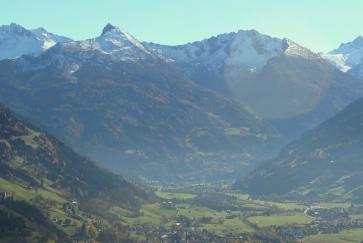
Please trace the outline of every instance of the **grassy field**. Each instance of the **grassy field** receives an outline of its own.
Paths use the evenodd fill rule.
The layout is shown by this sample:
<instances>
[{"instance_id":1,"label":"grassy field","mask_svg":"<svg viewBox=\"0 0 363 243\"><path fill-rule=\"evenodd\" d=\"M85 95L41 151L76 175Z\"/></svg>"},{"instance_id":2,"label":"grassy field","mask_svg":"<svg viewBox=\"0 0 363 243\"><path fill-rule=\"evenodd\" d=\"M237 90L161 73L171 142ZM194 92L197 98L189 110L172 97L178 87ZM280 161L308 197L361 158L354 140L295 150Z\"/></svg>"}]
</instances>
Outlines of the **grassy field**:
<instances>
[{"instance_id":1,"label":"grassy field","mask_svg":"<svg viewBox=\"0 0 363 243\"><path fill-rule=\"evenodd\" d=\"M159 197L165 199L174 199L172 198L181 199L191 199L196 197L196 195L195 194L179 193L164 192L160 191L156 191L155 194Z\"/></svg>"},{"instance_id":2,"label":"grassy field","mask_svg":"<svg viewBox=\"0 0 363 243\"><path fill-rule=\"evenodd\" d=\"M255 224L259 227L263 227L275 225L277 226L281 225L294 224L298 224L302 225L310 223L312 219L308 217L303 214L294 214L292 215L281 215L261 216L256 216L248 218L248 221Z\"/></svg>"},{"instance_id":3,"label":"grassy field","mask_svg":"<svg viewBox=\"0 0 363 243\"><path fill-rule=\"evenodd\" d=\"M0 190L3 191L10 193L13 193L15 198L22 200L28 201L34 197L35 196L34 192L31 191L17 184L13 183L10 182L1 178L0 179Z\"/></svg>"},{"instance_id":4,"label":"grassy field","mask_svg":"<svg viewBox=\"0 0 363 243\"><path fill-rule=\"evenodd\" d=\"M255 230L238 219L233 219L231 220L223 220L222 223L208 224L206 224L200 227L200 229L204 229L208 230L208 231L222 236L230 233L235 235L244 232L251 232Z\"/></svg>"},{"instance_id":5,"label":"grassy field","mask_svg":"<svg viewBox=\"0 0 363 243\"><path fill-rule=\"evenodd\" d=\"M267 201L257 200L251 199L249 195L248 194L236 193L227 193L227 195L236 197L238 199L242 202L246 204L247 207L252 207L269 208L273 207L285 210L304 209L306 206L302 204L291 202L277 202Z\"/></svg>"},{"instance_id":6,"label":"grassy field","mask_svg":"<svg viewBox=\"0 0 363 243\"><path fill-rule=\"evenodd\" d=\"M35 137L36 139L39 135L40 137L40 133L35 131L31 129L28 129L28 135L15 137L12 137L13 140L18 139L19 139L23 140L25 144L26 144L34 149L38 148L39 144L36 142L35 141Z\"/></svg>"},{"instance_id":7,"label":"grassy field","mask_svg":"<svg viewBox=\"0 0 363 243\"><path fill-rule=\"evenodd\" d=\"M150 224L157 227L161 225L166 227L170 227L176 223L177 223L177 216L183 216L193 221L200 222L196 230L201 230L205 229L220 235L231 233L237 234L243 232L250 232L254 230L240 219L242 215L241 212L233 211L235 212L227 211L217 211L206 207L193 205L186 203L180 203L176 205L176 209L169 209L161 208L157 202L152 204L147 204L143 205L138 216L133 216L128 212L122 209L113 208L113 212L118 214L123 221L132 225L137 225ZM208 222L202 222L203 218L209 218Z\"/></svg>"},{"instance_id":8,"label":"grassy field","mask_svg":"<svg viewBox=\"0 0 363 243\"><path fill-rule=\"evenodd\" d=\"M51 188L47 185L47 181L46 180L44 188L40 188L36 190L27 188L19 184L5 180L2 178L0 178L0 191L5 191L9 193L12 193L15 199L26 201L32 203L32 201L37 195L41 195L44 198L52 201L56 203L53 207L48 210L49 215L51 220L57 219L58 221L63 222L67 219L72 223L66 224L56 224L57 227L65 232L69 235L73 235L76 231L82 224L82 220L75 219L66 214L61 208L63 203L67 201L62 197L59 194L55 189Z\"/></svg>"},{"instance_id":9,"label":"grassy field","mask_svg":"<svg viewBox=\"0 0 363 243\"><path fill-rule=\"evenodd\" d=\"M178 204L178 209L179 215L181 215L194 220L200 220L203 218L211 218L210 222L206 223L202 223L199 228L200 230L205 229L209 231L220 235L224 235L228 233L237 234L243 232L250 232L254 230L240 219L243 213L236 211L217 211L206 207L187 204Z\"/></svg>"},{"instance_id":10,"label":"grassy field","mask_svg":"<svg viewBox=\"0 0 363 243\"><path fill-rule=\"evenodd\" d=\"M139 225L150 224L155 226L159 226L162 224L165 226L170 226L176 222L175 220L176 216L176 211L174 210L161 209L159 203L155 203L151 204L144 204L140 210L140 214L136 216L132 215L124 210L119 208L113 208L113 212L118 214L119 217L125 222L132 225Z\"/></svg>"},{"instance_id":11,"label":"grassy field","mask_svg":"<svg viewBox=\"0 0 363 243\"><path fill-rule=\"evenodd\" d=\"M70 220L70 224L68 225L60 224L62 225L56 224L56 225L58 228L62 230L69 235L71 235L75 234L78 228L81 227L82 223L82 220L76 219L73 218L68 216L59 206L58 206L51 208L49 211L50 218L53 219L61 220L63 223L66 219Z\"/></svg>"},{"instance_id":12,"label":"grassy field","mask_svg":"<svg viewBox=\"0 0 363 243\"><path fill-rule=\"evenodd\" d=\"M10 182L1 178L0 179L0 190L15 194L14 195L14 197L20 200L29 201L35 197L36 195L40 195L46 199L49 199L58 203L62 203L66 201L64 198L60 197L56 191L52 189L42 189L42 188L37 190L31 189L26 188L21 185L16 183Z\"/></svg>"},{"instance_id":13,"label":"grassy field","mask_svg":"<svg viewBox=\"0 0 363 243\"><path fill-rule=\"evenodd\" d=\"M349 230L343 231L338 234L323 234L311 236L303 239L303 243L360 243L363 239L363 229L355 229L353 230Z\"/></svg>"},{"instance_id":14,"label":"grassy field","mask_svg":"<svg viewBox=\"0 0 363 243\"><path fill-rule=\"evenodd\" d=\"M347 208L351 206L351 204L349 203L319 203L316 205L326 208Z\"/></svg>"},{"instance_id":15,"label":"grassy field","mask_svg":"<svg viewBox=\"0 0 363 243\"><path fill-rule=\"evenodd\" d=\"M363 214L356 214L354 215L350 215L350 217L354 220L363 220Z\"/></svg>"},{"instance_id":16,"label":"grassy field","mask_svg":"<svg viewBox=\"0 0 363 243\"><path fill-rule=\"evenodd\" d=\"M167 228L173 226L178 220L178 216L182 216L189 219L195 229L199 231L206 230L212 233L222 236L229 234L238 235L244 232L252 232L264 227L274 226L290 225L294 224L301 225L305 225L311 223L313 219L300 212L294 210L303 210L308 206L301 203L287 202L280 202L257 200L251 199L247 194L228 193L229 196L234 196L237 200L230 200L241 208L241 211L225 210L217 210L198 204L194 204L192 199L196 197L195 194L160 192L156 192L157 197L165 199L187 199L191 200L181 203L177 203L169 209L162 206L158 203L147 204L143 205L138 215L123 209L113 207L112 211L120 216L124 222L133 225L138 225L149 224L158 227L162 225ZM357 230L344 231L339 234L335 234L317 235L306 238L303 242L312 243L323 243L360 242L363 238L363 229ZM321 203L320 206L330 208L340 207L347 208L351 204L335 203ZM270 216L250 216L258 213L265 212L272 212ZM352 219L362 219L363 215L354 215ZM256 227L250 225L255 223ZM249 216L246 220L247 214Z\"/></svg>"}]
</instances>

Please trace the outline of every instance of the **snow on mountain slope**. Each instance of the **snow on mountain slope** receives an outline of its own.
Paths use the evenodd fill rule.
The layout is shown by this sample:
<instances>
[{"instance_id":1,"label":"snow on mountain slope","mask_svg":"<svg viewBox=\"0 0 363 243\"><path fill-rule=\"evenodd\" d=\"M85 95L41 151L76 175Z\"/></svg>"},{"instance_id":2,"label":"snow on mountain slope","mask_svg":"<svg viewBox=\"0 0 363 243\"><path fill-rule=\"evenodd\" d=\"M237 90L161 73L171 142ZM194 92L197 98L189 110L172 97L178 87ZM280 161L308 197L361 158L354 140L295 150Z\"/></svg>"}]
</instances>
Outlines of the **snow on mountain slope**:
<instances>
[{"instance_id":1,"label":"snow on mountain slope","mask_svg":"<svg viewBox=\"0 0 363 243\"><path fill-rule=\"evenodd\" d=\"M274 56L279 55L282 51L281 40L264 35L261 35L259 32L251 30L253 31L239 31L236 35L232 40L227 50L225 50L227 55L226 62L228 64L241 65L245 65L252 70L257 69L265 65L268 59Z\"/></svg>"},{"instance_id":2,"label":"snow on mountain slope","mask_svg":"<svg viewBox=\"0 0 363 243\"><path fill-rule=\"evenodd\" d=\"M81 48L85 50L95 50L122 60L138 60L152 57L153 58L162 57L165 61L172 62L186 63L194 65L205 65L215 68L221 67L224 65L241 66L252 72L264 66L269 59L284 53L293 55L312 56L308 51L305 51L293 42L271 37L260 33L254 30L241 30L236 33L223 34L204 40L177 46L169 46L150 43L141 43L131 35L125 32L119 28L109 24L105 26L100 36L96 38L82 41L72 41L68 38L49 33L44 28L39 28L32 30L28 30L19 25L12 23L13 24L0 26L0 59L11 58L16 58L26 54L38 54L52 47L57 43L62 43L69 48Z\"/></svg>"},{"instance_id":3,"label":"snow on mountain slope","mask_svg":"<svg viewBox=\"0 0 363 243\"><path fill-rule=\"evenodd\" d=\"M143 60L149 58L157 58L157 56L142 45L139 41L129 34L125 32L118 27L116 27L108 23L104 28L101 35L95 38L81 41L72 41L60 43L56 49L61 49L70 55L71 55L72 50L77 50L82 49L83 53L82 54L83 58L88 58L94 54L95 52L106 56L111 58L115 58L119 60L126 61L134 61Z\"/></svg>"},{"instance_id":4,"label":"snow on mountain slope","mask_svg":"<svg viewBox=\"0 0 363 243\"><path fill-rule=\"evenodd\" d=\"M61 42L72 41L69 38L57 35L47 32L44 28L40 27L39 28L31 30L32 33L35 34L38 39L43 41L43 49L47 49L55 45L56 43Z\"/></svg>"},{"instance_id":5,"label":"snow on mountain slope","mask_svg":"<svg viewBox=\"0 0 363 243\"><path fill-rule=\"evenodd\" d=\"M76 78L74 75L80 68L84 62L90 62L96 64L102 64L109 63L110 60L132 62L136 62L144 60L156 59L161 60L157 55L147 49L137 40L133 36L110 24L108 24L104 27L100 36L91 39L78 41L68 40L70 41L60 41L50 48L44 53L47 58L42 58L36 62L38 64L34 65L32 59L21 59L20 62L23 70L32 71L43 68L46 66L55 65L59 68L66 70L66 74L70 75L72 82L77 83ZM61 37L44 32L42 29L38 29L39 38L56 40L62 40ZM106 70L109 67L105 66Z\"/></svg>"},{"instance_id":6,"label":"snow on mountain slope","mask_svg":"<svg viewBox=\"0 0 363 243\"><path fill-rule=\"evenodd\" d=\"M310 49L303 47L296 43L286 38L282 40L283 44L282 43L283 46L284 54L291 56L302 57L308 59L313 59L320 58L322 57L318 54L311 51Z\"/></svg>"},{"instance_id":7,"label":"snow on mountain slope","mask_svg":"<svg viewBox=\"0 0 363 243\"><path fill-rule=\"evenodd\" d=\"M286 39L281 39L262 34L254 30L241 30L236 33L234 32L226 34L222 34L211 38L183 45L173 46L161 45L153 43L143 43L146 47L152 50L170 62L187 63L194 63L196 66L202 64L217 67L224 65L233 65L242 66L253 72L265 65L267 61L273 57L283 54L306 57L316 57L317 55L293 42Z\"/></svg>"},{"instance_id":8,"label":"snow on mountain slope","mask_svg":"<svg viewBox=\"0 0 363 243\"><path fill-rule=\"evenodd\" d=\"M252 69L262 67L266 62L270 58L281 53L282 49L281 40L269 36L263 35L254 30L242 31L223 34L200 41L189 43L184 45L172 46L161 45L152 43L145 43L143 44L160 55L166 57L168 61L172 61L184 63L205 64L214 66L218 66L226 63L233 63L247 66Z\"/></svg>"},{"instance_id":9,"label":"snow on mountain slope","mask_svg":"<svg viewBox=\"0 0 363 243\"><path fill-rule=\"evenodd\" d=\"M151 53L137 40L134 37L120 29L119 27L112 26L111 24L107 24L104 28L101 36L95 39L95 42L97 42L100 48L105 52L111 54L120 52L120 50L134 49L138 50L147 54Z\"/></svg>"},{"instance_id":10,"label":"snow on mountain slope","mask_svg":"<svg viewBox=\"0 0 363 243\"><path fill-rule=\"evenodd\" d=\"M52 34L41 28L33 30L28 30L21 26L13 23L9 25L4 25L0 26L0 60L9 58L11 59L19 57L25 54L38 54L51 47L55 45L57 42L70 40L70 39Z\"/></svg>"},{"instance_id":11,"label":"snow on mountain slope","mask_svg":"<svg viewBox=\"0 0 363 243\"><path fill-rule=\"evenodd\" d=\"M344 72L353 71L353 69L358 68L354 71L360 76L363 76L363 70L361 67L363 63L363 37L360 36L351 42L341 44L338 48L328 53L322 55L324 58L334 65L339 69Z\"/></svg>"}]
</instances>

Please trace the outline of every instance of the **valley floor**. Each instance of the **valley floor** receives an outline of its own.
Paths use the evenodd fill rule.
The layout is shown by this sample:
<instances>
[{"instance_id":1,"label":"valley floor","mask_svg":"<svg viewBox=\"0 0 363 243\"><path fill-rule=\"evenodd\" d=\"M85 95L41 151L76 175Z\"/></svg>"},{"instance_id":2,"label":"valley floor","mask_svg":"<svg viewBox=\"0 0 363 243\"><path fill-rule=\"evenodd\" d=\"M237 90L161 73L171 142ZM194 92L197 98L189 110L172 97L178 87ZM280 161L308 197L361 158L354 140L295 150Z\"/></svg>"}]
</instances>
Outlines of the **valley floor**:
<instances>
[{"instance_id":1,"label":"valley floor","mask_svg":"<svg viewBox=\"0 0 363 243\"><path fill-rule=\"evenodd\" d=\"M103 242L98 236L105 232L117 222L120 231L125 239L138 242L190 242L271 242L342 243L361 242L363 238L363 205L338 202L303 202L291 201L287 202L263 200L252 198L248 195L226 190L210 191L206 188L194 187L171 189L160 188L154 191L156 199L143 204L138 210L130 210L115 206L108 208L108 212L103 212L106 218L98 217L85 211L74 201L65 197L59 192L48 185L48 181L44 181L43 188L34 189L25 187L20 183L8 181L0 178L0 198L11 196L20 201L24 201L41 209L57 230L63 232L72 240L87 238L92 239L96 242ZM43 232L37 232L27 235L26 241L39 240L39 235L47 233L45 228ZM0 212L9 212L9 203L1 203ZM82 228L87 228L87 233L83 233ZM113 218L108 221L107 217Z\"/></svg>"},{"instance_id":2,"label":"valley floor","mask_svg":"<svg viewBox=\"0 0 363 243\"><path fill-rule=\"evenodd\" d=\"M143 205L138 214L131 214L124 210L112 209L119 214L120 220L130 225L133 233L138 239L150 242L160 239L164 242L175 242L188 240L192 242L200 242L204 240L218 242L244 242L244 240L252 240L252 242L304 242L308 243L323 242L336 243L361 242L363 238L363 205L356 205L348 203L327 203L281 202L252 199L249 195L232 192L215 192L178 191L156 191L155 194L160 198L160 202Z\"/></svg>"}]
</instances>

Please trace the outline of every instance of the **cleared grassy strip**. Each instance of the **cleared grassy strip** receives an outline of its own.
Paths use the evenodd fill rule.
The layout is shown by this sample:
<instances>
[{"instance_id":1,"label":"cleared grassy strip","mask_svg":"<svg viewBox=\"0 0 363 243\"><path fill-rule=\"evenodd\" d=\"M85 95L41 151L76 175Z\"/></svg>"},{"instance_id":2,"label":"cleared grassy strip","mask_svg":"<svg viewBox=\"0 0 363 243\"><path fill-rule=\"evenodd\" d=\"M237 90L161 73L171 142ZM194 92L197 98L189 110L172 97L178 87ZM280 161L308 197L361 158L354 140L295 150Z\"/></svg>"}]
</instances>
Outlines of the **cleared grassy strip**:
<instances>
[{"instance_id":1,"label":"cleared grassy strip","mask_svg":"<svg viewBox=\"0 0 363 243\"><path fill-rule=\"evenodd\" d=\"M222 211L219 212L208 208L206 207L193 205L187 204L178 204L177 207L179 211L179 214L191 219L194 218L210 217L214 218L219 217L224 217L227 215L226 212Z\"/></svg>"},{"instance_id":2,"label":"cleared grassy strip","mask_svg":"<svg viewBox=\"0 0 363 243\"><path fill-rule=\"evenodd\" d=\"M228 220L222 221L222 223L209 224L205 224L199 227L199 229L205 229L218 235L224 236L230 233L235 234L233 235L239 234L245 232L252 232L255 230L238 219L234 219L232 220Z\"/></svg>"},{"instance_id":3,"label":"cleared grassy strip","mask_svg":"<svg viewBox=\"0 0 363 243\"><path fill-rule=\"evenodd\" d=\"M174 199L172 198L181 199L191 199L196 197L196 195L195 194L179 193L172 193L168 192L156 191L155 194L159 197L165 199Z\"/></svg>"},{"instance_id":4,"label":"cleared grassy strip","mask_svg":"<svg viewBox=\"0 0 363 243\"><path fill-rule=\"evenodd\" d=\"M175 223L176 211L174 210L161 209L159 205L160 204L155 203L153 204L144 204L140 210L140 215L136 216L131 216L129 212L125 212L124 210L120 210L119 208L113 208L113 212L118 214L121 219L127 223L133 225L139 225L150 224L156 226L160 226L161 223L165 226L171 226L171 224Z\"/></svg>"},{"instance_id":5,"label":"cleared grassy strip","mask_svg":"<svg viewBox=\"0 0 363 243\"><path fill-rule=\"evenodd\" d=\"M312 220L311 218L306 216L303 214L296 214L292 215L281 215L261 216L256 216L248 218L248 221L252 223L257 225L259 227L263 227L275 225L277 226L291 224L298 224L302 225L310 223Z\"/></svg>"},{"instance_id":6,"label":"cleared grassy strip","mask_svg":"<svg viewBox=\"0 0 363 243\"><path fill-rule=\"evenodd\" d=\"M2 178L0 178L0 190L4 191L8 193L13 193L15 198L22 200L28 201L34 197L35 196L35 192L25 188L19 185L8 181Z\"/></svg>"},{"instance_id":7,"label":"cleared grassy strip","mask_svg":"<svg viewBox=\"0 0 363 243\"><path fill-rule=\"evenodd\" d=\"M363 220L363 214L356 214L354 215L350 215L350 217L354 220Z\"/></svg>"},{"instance_id":8,"label":"cleared grassy strip","mask_svg":"<svg viewBox=\"0 0 363 243\"><path fill-rule=\"evenodd\" d=\"M51 220L57 220L58 222L62 222L61 224L55 223L57 227L65 232L69 235L73 235L76 231L82 224L81 220L75 219L67 215L61 208L62 203L66 202L66 200L60 196L59 196L57 191L51 188L47 189L41 189L35 190L26 188L16 183L8 181L0 177L0 191L4 191L13 194L16 199L30 202L35 196L40 195L44 198L56 202L57 206L52 207L47 211L49 214ZM64 223L66 219L69 219L71 223L65 225ZM49 186L45 186L46 188Z\"/></svg>"},{"instance_id":9,"label":"cleared grassy strip","mask_svg":"<svg viewBox=\"0 0 363 243\"><path fill-rule=\"evenodd\" d=\"M140 211L141 215L134 217L128 212L122 209L117 208L113 208L111 212L117 213L124 222L134 225L150 224L156 226L162 225L166 227L169 227L173 225L177 222L177 215L183 216L193 221L198 221L200 226L196 230L201 230L205 229L220 235L224 235L228 233L237 234L244 232L250 232L254 230L241 220L241 212L236 212L218 211L207 208L208 207L197 206L185 203L176 204L176 209L167 209L161 208L159 204L149 204L143 205ZM208 222L202 222L202 220L208 218Z\"/></svg>"},{"instance_id":10,"label":"cleared grassy strip","mask_svg":"<svg viewBox=\"0 0 363 243\"><path fill-rule=\"evenodd\" d=\"M59 229L64 231L67 235L71 235L75 234L77 230L81 227L82 223L82 221L77 219L75 219L67 215L62 209L55 207L54 207L49 210L50 219L55 220L53 219L57 219L58 222L64 222L60 224L56 223L55 224ZM70 220L70 224L66 225L64 223L66 219Z\"/></svg>"},{"instance_id":11,"label":"cleared grassy strip","mask_svg":"<svg viewBox=\"0 0 363 243\"><path fill-rule=\"evenodd\" d=\"M56 193L56 192L44 189L38 189L37 193L41 195L45 198L56 202L59 203L63 203L67 201Z\"/></svg>"},{"instance_id":12,"label":"cleared grassy strip","mask_svg":"<svg viewBox=\"0 0 363 243\"><path fill-rule=\"evenodd\" d=\"M206 207L192 205L186 204L178 204L179 214L193 220L199 220L203 218L211 218L210 223L202 223L200 227L198 227L200 230L205 229L211 232L215 232L216 234L223 235L230 233L234 234L238 234L242 232L251 232L255 230L243 222L240 218L242 216L240 212L230 211L232 212L222 211L218 211L210 209ZM233 217L231 218L231 214Z\"/></svg>"},{"instance_id":13,"label":"cleared grassy strip","mask_svg":"<svg viewBox=\"0 0 363 243\"><path fill-rule=\"evenodd\" d=\"M241 202L246 203L251 207L253 204L260 208L263 207L265 208L274 207L285 210L303 209L307 207L306 206L302 204L291 202L277 202L269 201L257 200L251 199L249 195L248 194L236 193L228 193L225 195L233 196L240 200Z\"/></svg>"},{"instance_id":14,"label":"cleared grassy strip","mask_svg":"<svg viewBox=\"0 0 363 243\"><path fill-rule=\"evenodd\" d=\"M259 205L263 205L267 207L275 207L286 210L302 209L306 208L306 206L301 204L296 203L284 202L277 202L267 201L255 200L251 200L255 203L258 203Z\"/></svg>"},{"instance_id":15,"label":"cleared grassy strip","mask_svg":"<svg viewBox=\"0 0 363 243\"><path fill-rule=\"evenodd\" d=\"M363 229L352 229L354 230L349 230L343 231L337 234L323 234L310 236L306 238L304 238L302 242L305 243L356 243L354 242L359 243L363 238Z\"/></svg>"},{"instance_id":16,"label":"cleared grassy strip","mask_svg":"<svg viewBox=\"0 0 363 243\"><path fill-rule=\"evenodd\" d=\"M316 204L316 205L326 208L347 208L351 206L351 204L349 203L320 203Z\"/></svg>"},{"instance_id":17,"label":"cleared grassy strip","mask_svg":"<svg viewBox=\"0 0 363 243\"><path fill-rule=\"evenodd\" d=\"M22 186L12 182L10 182L2 178L0 178L0 190L10 193L13 193L15 198L22 200L29 201L37 195L42 195L45 199L49 199L56 202L61 203L65 202L66 200L60 196L54 191L49 190L41 188L37 190L25 188Z\"/></svg>"}]
</instances>

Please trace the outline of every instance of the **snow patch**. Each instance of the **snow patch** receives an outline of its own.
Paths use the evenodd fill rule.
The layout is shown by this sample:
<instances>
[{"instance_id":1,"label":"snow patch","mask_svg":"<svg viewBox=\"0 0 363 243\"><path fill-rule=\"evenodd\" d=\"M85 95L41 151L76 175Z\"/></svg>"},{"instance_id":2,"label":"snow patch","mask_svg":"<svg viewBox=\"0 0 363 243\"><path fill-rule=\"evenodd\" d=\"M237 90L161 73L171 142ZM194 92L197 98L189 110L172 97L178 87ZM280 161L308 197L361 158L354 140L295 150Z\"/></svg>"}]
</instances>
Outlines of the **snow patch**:
<instances>
[{"instance_id":1,"label":"snow patch","mask_svg":"<svg viewBox=\"0 0 363 243\"><path fill-rule=\"evenodd\" d=\"M363 37L360 36L351 42L341 44L338 48L328 53L322 55L325 59L334 65L340 70L344 72L349 71L353 69L359 69L355 71L358 76L363 77Z\"/></svg>"}]
</instances>

